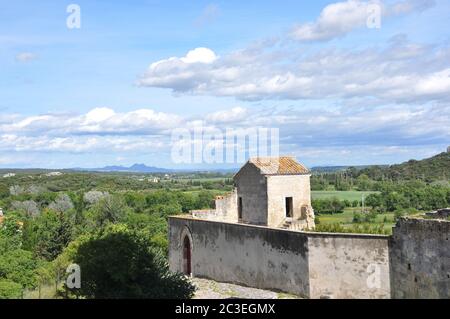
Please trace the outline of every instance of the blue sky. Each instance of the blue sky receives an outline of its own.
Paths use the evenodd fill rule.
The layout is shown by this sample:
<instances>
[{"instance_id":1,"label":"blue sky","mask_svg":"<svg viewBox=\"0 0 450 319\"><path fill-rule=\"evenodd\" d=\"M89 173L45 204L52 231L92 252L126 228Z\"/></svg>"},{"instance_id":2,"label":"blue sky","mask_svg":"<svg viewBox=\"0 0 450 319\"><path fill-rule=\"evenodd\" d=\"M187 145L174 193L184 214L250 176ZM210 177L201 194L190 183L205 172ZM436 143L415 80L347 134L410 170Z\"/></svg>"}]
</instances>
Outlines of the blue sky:
<instances>
[{"instance_id":1,"label":"blue sky","mask_svg":"<svg viewBox=\"0 0 450 319\"><path fill-rule=\"evenodd\" d=\"M450 2L435 0L358 1L197 1L193 3L182 1L71 1L17 1L0 3L0 167L92 167L108 165L129 165L137 162L166 167L197 167L202 165L173 163L171 133L178 128L191 129L199 124L209 130L244 129L259 127L279 128L280 152L293 155L309 166L323 165L393 163L413 158L424 158L444 150L449 143L450 131ZM68 29L66 7L73 2L80 6L81 29ZM380 8L380 28L367 28L368 8ZM225 166L216 162L215 167Z\"/></svg>"}]
</instances>

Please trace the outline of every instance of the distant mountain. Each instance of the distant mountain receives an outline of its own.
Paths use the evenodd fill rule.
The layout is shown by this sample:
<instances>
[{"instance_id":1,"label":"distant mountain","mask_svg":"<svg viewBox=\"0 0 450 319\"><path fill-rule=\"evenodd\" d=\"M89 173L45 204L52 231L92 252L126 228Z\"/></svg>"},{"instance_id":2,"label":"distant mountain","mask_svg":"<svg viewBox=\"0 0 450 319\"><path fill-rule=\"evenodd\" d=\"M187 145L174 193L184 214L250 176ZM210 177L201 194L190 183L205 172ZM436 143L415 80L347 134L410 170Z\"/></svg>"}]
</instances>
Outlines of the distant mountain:
<instances>
[{"instance_id":1,"label":"distant mountain","mask_svg":"<svg viewBox=\"0 0 450 319\"><path fill-rule=\"evenodd\" d=\"M86 168L88 169L80 168L75 168L74 170L90 171L101 172L125 172L148 173L166 173L173 172L173 170L169 169L150 166L146 166L145 164L133 164L133 165L129 167L121 166L107 166L100 168Z\"/></svg>"},{"instance_id":2,"label":"distant mountain","mask_svg":"<svg viewBox=\"0 0 450 319\"><path fill-rule=\"evenodd\" d=\"M129 167L123 166L107 166L100 168L73 168L72 170L82 171L101 172L120 172L143 173L173 173L194 172L217 173L222 173L224 174L237 172L238 169L234 168L216 168L218 169L211 168L207 168L177 169L170 169L151 166L147 166L144 164L134 164Z\"/></svg>"}]
</instances>

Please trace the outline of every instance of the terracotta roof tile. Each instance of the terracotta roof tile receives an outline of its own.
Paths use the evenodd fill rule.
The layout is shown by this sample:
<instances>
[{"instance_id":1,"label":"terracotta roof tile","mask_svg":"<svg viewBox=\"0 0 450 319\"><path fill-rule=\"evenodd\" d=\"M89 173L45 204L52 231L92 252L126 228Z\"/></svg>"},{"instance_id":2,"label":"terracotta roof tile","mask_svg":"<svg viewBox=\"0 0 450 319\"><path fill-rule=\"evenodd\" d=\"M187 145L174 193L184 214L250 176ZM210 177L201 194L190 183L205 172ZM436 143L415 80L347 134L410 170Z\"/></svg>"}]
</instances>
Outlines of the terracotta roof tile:
<instances>
[{"instance_id":1,"label":"terracotta roof tile","mask_svg":"<svg viewBox=\"0 0 450 319\"><path fill-rule=\"evenodd\" d=\"M305 174L309 174L310 172L306 167L296 161L294 157L286 156L282 156L280 157L259 157L251 158L248 162L254 165L260 170L263 175L290 175Z\"/></svg>"}]
</instances>

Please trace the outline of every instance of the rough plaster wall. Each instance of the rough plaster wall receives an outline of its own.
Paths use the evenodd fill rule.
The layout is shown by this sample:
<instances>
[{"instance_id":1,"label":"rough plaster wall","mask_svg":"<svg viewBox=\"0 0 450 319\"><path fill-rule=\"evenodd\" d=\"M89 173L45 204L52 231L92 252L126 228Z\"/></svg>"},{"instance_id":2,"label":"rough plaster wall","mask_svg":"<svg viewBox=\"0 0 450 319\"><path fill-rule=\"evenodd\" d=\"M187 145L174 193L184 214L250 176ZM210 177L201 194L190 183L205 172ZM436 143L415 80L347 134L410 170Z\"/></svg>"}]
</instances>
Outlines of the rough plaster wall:
<instances>
[{"instance_id":1,"label":"rough plaster wall","mask_svg":"<svg viewBox=\"0 0 450 319\"><path fill-rule=\"evenodd\" d=\"M267 193L266 180L265 176L261 175L258 169L251 164L248 163L243 166L235 180L238 196L242 197L243 206L242 215L242 220L244 223L248 223L260 225L267 225Z\"/></svg>"},{"instance_id":2,"label":"rough plaster wall","mask_svg":"<svg viewBox=\"0 0 450 319\"><path fill-rule=\"evenodd\" d=\"M339 234L309 233L308 244L309 251L308 255L310 280L310 298L390 298L390 292L388 236L359 235L355 234Z\"/></svg>"},{"instance_id":3,"label":"rough plaster wall","mask_svg":"<svg viewBox=\"0 0 450 319\"><path fill-rule=\"evenodd\" d=\"M389 298L390 292L388 245L388 236L378 236L347 234L325 234L298 232L268 228L174 217L169 219L169 259L171 271L182 271L182 232L189 228L192 235L192 271L194 276L209 278L218 281L236 283L259 288L279 290L313 298L325 296L336 298ZM368 278L379 270L380 288L367 286ZM368 268L372 264L379 269Z\"/></svg>"},{"instance_id":4,"label":"rough plaster wall","mask_svg":"<svg viewBox=\"0 0 450 319\"><path fill-rule=\"evenodd\" d=\"M310 175L284 175L280 176L268 176L267 179L268 207L268 227L278 227L284 221L286 212L285 211L285 197L293 197L293 219L301 219L301 207L304 205L311 206L310 181Z\"/></svg>"},{"instance_id":5,"label":"rough plaster wall","mask_svg":"<svg viewBox=\"0 0 450 319\"><path fill-rule=\"evenodd\" d=\"M236 188L233 192L224 196L220 199L216 199L215 203L216 209L216 213L217 217L224 221L229 222L238 222L237 196Z\"/></svg>"},{"instance_id":6,"label":"rough plaster wall","mask_svg":"<svg viewBox=\"0 0 450 319\"><path fill-rule=\"evenodd\" d=\"M400 219L394 228L392 237L390 251L392 298L450 298L450 222L446 221L432 220L408 219Z\"/></svg>"},{"instance_id":7,"label":"rough plaster wall","mask_svg":"<svg viewBox=\"0 0 450 319\"><path fill-rule=\"evenodd\" d=\"M182 271L182 255L180 233L185 226L191 229L193 238L192 269L194 276L209 278L218 281L236 283L252 287L278 290L293 293L304 296L308 295L307 237L301 233L261 227L175 218L171 218L169 222L170 228L170 250L169 257L171 271Z\"/></svg>"}]
</instances>

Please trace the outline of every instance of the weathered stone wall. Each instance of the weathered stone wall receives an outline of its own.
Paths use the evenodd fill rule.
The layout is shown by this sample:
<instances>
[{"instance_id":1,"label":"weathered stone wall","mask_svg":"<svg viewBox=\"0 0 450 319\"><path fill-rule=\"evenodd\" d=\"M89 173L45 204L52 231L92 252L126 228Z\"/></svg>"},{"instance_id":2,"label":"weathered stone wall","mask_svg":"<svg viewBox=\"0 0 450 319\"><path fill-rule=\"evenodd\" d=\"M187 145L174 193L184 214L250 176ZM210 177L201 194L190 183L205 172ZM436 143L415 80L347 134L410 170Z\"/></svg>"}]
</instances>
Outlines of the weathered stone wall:
<instances>
[{"instance_id":1,"label":"weathered stone wall","mask_svg":"<svg viewBox=\"0 0 450 319\"><path fill-rule=\"evenodd\" d=\"M226 195L216 197L215 204L216 212L219 217L224 221L229 222L238 222L237 194L236 190L235 188L232 192Z\"/></svg>"},{"instance_id":2,"label":"weathered stone wall","mask_svg":"<svg viewBox=\"0 0 450 319\"><path fill-rule=\"evenodd\" d=\"M267 179L268 207L268 227L279 227L285 219L286 215L285 198L288 197L293 197L293 218L294 220L302 218L302 207L311 207L310 180L310 175L278 175L274 176L268 176Z\"/></svg>"},{"instance_id":3,"label":"weathered stone wall","mask_svg":"<svg viewBox=\"0 0 450 319\"><path fill-rule=\"evenodd\" d=\"M442 220L410 219L401 218L397 223L393 230L393 234L390 244L391 283L392 291L392 298L450 298L450 222Z\"/></svg>"},{"instance_id":4,"label":"weathered stone wall","mask_svg":"<svg viewBox=\"0 0 450 319\"><path fill-rule=\"evenodd\" d=\"M389 261L388 236L353 234L315 233L308 233L308 251L310 286L310 298L390 298Z\"/></svg>"},{"instance_id":5,"label":"weathered stone wall","mask_svg":"<svg viewBox=\"0 0 450 319\"><path fill-rule=\"evenodd\" d=\"M313 298L327 297L342 298L389 298L388 243L387 236L378 236L347 234L326 234L292 231L240 224L226 223L179 217L170 217L169 222L169 259L171 270L182 271L183 267L182 242L186 234L191 234L192 242L192 276L204 277L219 281L236 283L259 288L279 290ZM373 287L367 284L369 277L378 270L369 268L369 264L379 266L381 287Z\"/></svg>"},{"instance_id":6,"label":"weathered stone wall","mask_svg":"<svg viewBox=\"0 0 450 319\"><path fill-rule=\"evenodd\" d=\"M251 164L247 164L243 166L235 180L238 197L242 197L242 222L259 225L267 225L267 188L265 176L260 174L259 170Z\"/></svg>"},{"instance_id":7,"label":"weathered stone wall","mask_svg":"<svg viewBox=\"0 0 450 319\"><path fill-rule=\"evenodd\" d=\"M192 239L192 273L194 277L202 277L224 282L230 282L263 289L271 289L294 293L303 296L309 296L307 252L307 237L301 233L241 224L234 224L184 218L170 217L169 222L169 261L171 270L181 272L183 268L182 243L185 233L190 232Z\"/></svg>"},{"instance_id":8,"label":"weathered stone wall","mask_svg":"<svg viewBox=\"0 0 450 319\"><path fill-rule=\"evenodd\" d=\"M221 196L217 196L215 200L215 209L198 210L194 210L190 211L191 215L196 218L204 219L208 220L230 222L238 222L237 197L236 189L232 191L232 192L226 195Z\"/></svg>"}]
</instances>

